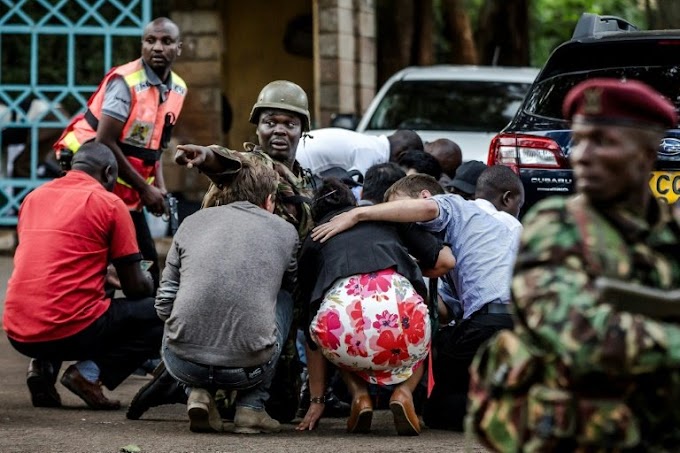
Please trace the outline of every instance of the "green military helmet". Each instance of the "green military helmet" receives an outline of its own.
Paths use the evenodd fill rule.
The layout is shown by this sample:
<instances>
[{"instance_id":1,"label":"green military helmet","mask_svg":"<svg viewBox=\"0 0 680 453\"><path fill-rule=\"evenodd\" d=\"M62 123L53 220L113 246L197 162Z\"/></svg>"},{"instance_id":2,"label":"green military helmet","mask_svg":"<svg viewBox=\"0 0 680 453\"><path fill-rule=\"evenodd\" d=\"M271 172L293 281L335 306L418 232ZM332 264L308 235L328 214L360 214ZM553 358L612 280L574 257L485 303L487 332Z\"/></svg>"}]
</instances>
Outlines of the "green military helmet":
<instances>
[{"instance_id":1,"label":"green military helmet","mask_svg":"<svg viewBox=\"0 0 680 453\"><path fill-rule=\"evenodd\" d=\"M304 120L302 126L303 131L310 131L310 116L308 106L308 99L304 90L298 85L292 82L285 80L276 80L266 85L259 94L256 102L252 108L249 121L254 124L258 124L259 120L259 111L264 108L278 109L294 112L303 116Z\"/></svg>"}]
</instances>

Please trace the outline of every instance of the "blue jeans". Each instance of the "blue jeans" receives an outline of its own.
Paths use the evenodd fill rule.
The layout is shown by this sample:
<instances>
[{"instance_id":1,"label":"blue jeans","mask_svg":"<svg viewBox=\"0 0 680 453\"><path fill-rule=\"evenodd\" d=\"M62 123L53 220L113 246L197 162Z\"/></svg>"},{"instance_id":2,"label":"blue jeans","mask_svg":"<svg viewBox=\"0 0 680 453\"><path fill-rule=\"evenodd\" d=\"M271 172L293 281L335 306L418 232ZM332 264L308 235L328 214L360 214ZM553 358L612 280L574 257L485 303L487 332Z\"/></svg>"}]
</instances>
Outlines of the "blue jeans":
<instances>
[{"instance_id":1,"label":"blue jeans","mask_svg":"<svg viewBox=\"0 0 680 453\"><path fill-rule=\"evenodd\" d=\"M274 352L270 360L258 366L241 368L231 368L199 364L180 358L164 344L162 351L163 359L169 373L177 380L189 387L203 388L213 392L219 389L228 390L238 390L234 405L248 407L262 411L269 396L268 390L274 377L276 367L283 345L287 338L292 320L293 312L293 301L289 292L280 291L277 298L276 307L276 343Z\"/></svg>"}]
</instances>

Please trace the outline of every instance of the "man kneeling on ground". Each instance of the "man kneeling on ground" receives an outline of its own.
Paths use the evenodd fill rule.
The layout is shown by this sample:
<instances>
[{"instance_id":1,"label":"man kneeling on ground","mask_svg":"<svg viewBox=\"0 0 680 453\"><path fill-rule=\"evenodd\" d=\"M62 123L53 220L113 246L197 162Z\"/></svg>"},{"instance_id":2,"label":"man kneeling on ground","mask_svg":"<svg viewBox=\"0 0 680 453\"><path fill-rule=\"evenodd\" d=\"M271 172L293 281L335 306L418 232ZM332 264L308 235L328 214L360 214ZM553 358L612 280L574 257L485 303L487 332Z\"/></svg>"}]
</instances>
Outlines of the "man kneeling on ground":
<instances>
[{"instance_id":1,"label":"man kneeling on ground","mask_svg":"<svg viewBox=\"0 0 680 453\"><path fill-rule=\"evenodd\" d=\"M80 360L64 372L60 382L94 409L118 409L121 402L107 399L102 392L101 384L112 390L148 359L158 357L163 327L154 310L153 281L150 274L140 268L141 257L130 213L121 199L112 192L118 173L118 167L112 151L105 145L91 142L82 146L72 160L72 169L63 177L44 184L26 197L20 209L18 228L19 244L14 257L14 269L8 284L3 322L9 341L17 351L32 358L27 377L33 405L37 407L59 407L62 403L54 385L63 360ZM104 291L109 261L115 267L121 288L126 297L111 300Z\"/></svg>"},{"instance_id":2,"label":"man kneeling on ground","mask_svg":"<svg viewBox=\"0 0 680 453\"><path fill-rule=\"evenodd\" d=\"M190 421L190 430L196 432L219 432L223 430L222 420L215 405L214 394L218 389L237 390L234 433L279 432L280 424L265 412L264 407L282 347L287 337L292 318L292 299L276 297L282 286L292 292L295 281L297 233L293 226L274 214L274 195L277 189L278 174L267 166L244 158L232 184L223 191L223 205L201 210L185 219L175 236L167 258L156 300L158 316L165 321L162 355L168 372L176 379L188 387L187 411Z\"/></svg>"}]
</instances>

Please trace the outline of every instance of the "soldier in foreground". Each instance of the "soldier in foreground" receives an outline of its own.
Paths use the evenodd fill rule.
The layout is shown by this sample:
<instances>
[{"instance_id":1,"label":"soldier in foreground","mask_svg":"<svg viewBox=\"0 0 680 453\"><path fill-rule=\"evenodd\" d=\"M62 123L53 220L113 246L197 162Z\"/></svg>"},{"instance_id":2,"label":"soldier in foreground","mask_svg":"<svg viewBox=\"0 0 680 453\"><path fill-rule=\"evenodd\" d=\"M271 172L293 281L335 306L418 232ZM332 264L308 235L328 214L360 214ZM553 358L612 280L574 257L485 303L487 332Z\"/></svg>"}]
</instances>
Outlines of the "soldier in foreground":
<instances>
[{"instance_id":1,"label":"soldier in foreground","mask_svg":"<svg viewBox=\"0 0 680 453\"><path fill-rule=\"evenodd\" d=\"M647 182L653 168L659 143L666 129L678 127L676 108L651 87L633 80L592 79L573 87L563 103L563 115L573 123L573 144L570 155L578 194L571 198L555 197L536 205L524 219L524 230L512 284L515 330L501 333L479 351L472 366L467 428L496 451L670 451L680 446L680 325L649 316L641 305L639 312L625 311L605 299L594 284L598 277L609 277L663 290L680 288L680 231L678 210L654 199Z\"/></svg>"}]
</instances>

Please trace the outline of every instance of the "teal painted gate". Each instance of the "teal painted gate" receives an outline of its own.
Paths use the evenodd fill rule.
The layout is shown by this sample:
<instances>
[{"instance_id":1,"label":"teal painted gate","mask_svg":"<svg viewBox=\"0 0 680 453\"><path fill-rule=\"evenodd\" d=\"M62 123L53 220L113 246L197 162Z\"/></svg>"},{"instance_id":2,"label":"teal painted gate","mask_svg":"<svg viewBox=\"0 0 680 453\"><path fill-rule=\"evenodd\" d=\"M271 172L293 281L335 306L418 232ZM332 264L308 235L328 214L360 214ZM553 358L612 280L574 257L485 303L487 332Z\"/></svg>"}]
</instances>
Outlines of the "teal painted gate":
<instances>
[{"instance_id":1,"label":"teal painted gate","mask_svg":"<svg viewBox=\"0 0 680 453\"><path fill-rule=\"evenodd\" d=\"M58 136L72 115L84 110L87 101L105 73L112 66L126 62L139 56L142 29L151 18L151 0L20 0L16 1L0 0L0 126L2 133L0 140L0 226L16 225L19 206L26 194L46 181L42 170L51 167L43 162L46 151L40 148L40 140L50 131ZM19 161L25 162L24 174L17 175Z\"/></svg>"}]
</instances>

